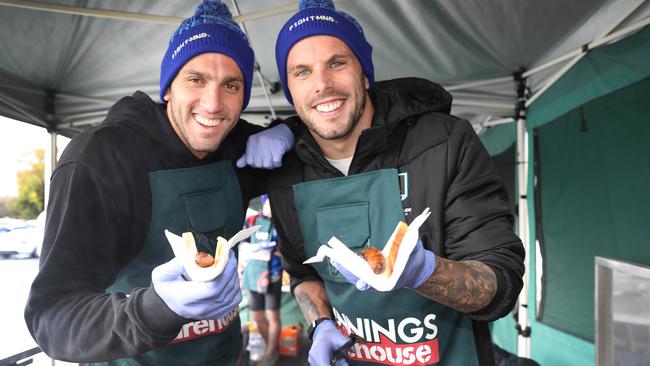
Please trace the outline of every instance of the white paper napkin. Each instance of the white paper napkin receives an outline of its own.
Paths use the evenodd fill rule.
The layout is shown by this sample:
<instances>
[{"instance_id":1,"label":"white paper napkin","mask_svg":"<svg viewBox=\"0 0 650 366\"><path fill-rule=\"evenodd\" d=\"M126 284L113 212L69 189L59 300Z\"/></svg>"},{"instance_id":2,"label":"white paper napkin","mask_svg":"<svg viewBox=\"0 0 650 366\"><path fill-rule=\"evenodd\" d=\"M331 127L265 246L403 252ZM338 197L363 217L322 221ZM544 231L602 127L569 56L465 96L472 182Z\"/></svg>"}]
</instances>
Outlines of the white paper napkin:
<instances>
[{"instance_id":1,"label":"white paper napkin","mask_svg":"<svg viewBox=\"0 0 650 366\"><path fill-rule=\"evenodd\" d=\"M228 240L222 237L218 237L214 263L208 267L201 267L195 263L196 254L198 253L192 234L188 232L183 234L183 238L165 230L165 234L170 245L175 255L181 262L187 274L191 280L198 281L211 281L223 272L227 263L229 255L229 250L240 241L246 239L252 235L261 226L257 225L240 231ZM185 240L188 235L192 239Z\"/></svg>"},{"instance_id":2,"label":"white paper napkin","mask_svg":"<svg viewBox=\"0 0 650 366\"><path fill-rule=\"evenodd\" d=\"M430 211L428 207L411 222L401 242L393 270L389 277L385 273L379 274L375 274L370 267L367 261L351 250L347 246L334 236L330 239L326 245L321 245L318 250L315 256L304 261L304 264L318 263L323 261L327 257L337 262L344 268L377 290L383 292L392 290L403 271L410 255L416 245L419 238L419 228L430 215ZM399 227L399 223L381 252L388 258L394 237L397 233Z\"/></svg>"}]
</instances>

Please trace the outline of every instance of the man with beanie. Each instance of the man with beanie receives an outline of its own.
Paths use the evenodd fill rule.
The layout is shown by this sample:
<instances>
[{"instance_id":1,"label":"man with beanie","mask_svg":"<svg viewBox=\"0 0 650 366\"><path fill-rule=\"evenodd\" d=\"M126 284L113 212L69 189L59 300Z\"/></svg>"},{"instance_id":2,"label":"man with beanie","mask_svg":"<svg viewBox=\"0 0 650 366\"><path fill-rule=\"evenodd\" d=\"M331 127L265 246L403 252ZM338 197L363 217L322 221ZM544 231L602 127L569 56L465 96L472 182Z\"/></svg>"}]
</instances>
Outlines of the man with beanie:
<instances>
[{"instance_id":1,"label":"man with beanie","mask_svg":"<svg viewBox=\"0 0 650 366\"><path fill-rule=\"evenodd\" d=\"M309 354L310 365L328 365L333 357L338 365L394 364L399 365L492 365L494 358L487 322L502 317L512 309L522 285L524 249L512 228L513 220L500 175L468 122L450 115L451 95L438 85L422 79L410 78L374 83L371 48L359 24L349 15L335 10L331 1L301 1L300 10L282 26L276 45L276 59L285 96L293 104L303 125L292 152L285 157L283 167L269 180L269 191L284 267L291 276L291 289L311 326L308 333L313 342ZM410 222L429 206L431 214L419 230L419 240L392 292L377 292L340 265L328 259L311 265L303 263L334 235L356 253L369 246L383 248L399 221ZM340 353L351 332L365 340Z\"/></svg>"},{"instance_id":2,"label":"man with beanie","mask_svg":"<svg viewBox=\"0 0 650 366\"><path fill-rule=\"evenodd\" d=\"M235 169L235 160L243 154L248 137L262 129L238 119L250 96L254 59L246 37L234 21L227 7L219 1L205 1L197 7L194 15L182 22L172 36L161 64L160 96L164 103L156 103L141 91L120 100L112 107L103 123L76 136L69 144L51 178L51 191L39 273L34 281L25 311L26 325L42 350L54 359L75 362L121 365L233 365L237 363L242 344L238 310L241 294L234 255L231 250L224 272L211 281L191 281L174 255L164 233L166 229L178 235L192 231L200 251L214 253L217 236L229 238L241 229L248 200L265 192L268 171L249 168ZM273 167L293 142L290 130L283 124L257 134L239 165L259 160L263 166Z\"/></svg>"}]
</instances>

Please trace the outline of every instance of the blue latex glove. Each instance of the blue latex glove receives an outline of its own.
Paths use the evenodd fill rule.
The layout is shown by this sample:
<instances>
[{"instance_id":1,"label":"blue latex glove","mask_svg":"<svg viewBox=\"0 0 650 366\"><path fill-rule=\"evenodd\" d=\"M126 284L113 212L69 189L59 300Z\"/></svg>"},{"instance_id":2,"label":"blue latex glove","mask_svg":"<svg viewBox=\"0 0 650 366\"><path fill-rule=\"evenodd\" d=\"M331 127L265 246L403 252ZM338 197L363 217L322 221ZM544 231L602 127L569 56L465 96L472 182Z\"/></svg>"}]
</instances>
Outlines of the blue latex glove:
<instances>
[{"instance_id":1,"label":"blue latex glove","mask_svg":"<svg viewBox=\"0 0 650 366\"><path fill-rule=\"evenodd\" d=\"M223 272L213 280L205 282L199 281L188 281L183 277L184 269L180 261L176 258L157 267L152 272L152 283L155 291L173 312L182 317L195 320L220 319L238 306L242 299L237 269L237 264L234 252L230 249L228 262Z\"/></svg>"},{"instance_id":2,"label":"blue latex glove","mask_svg":"<svg viewBox=\"0 0 650 366\"><path fill-rule=\"evenodd\" d=\"M308 361L310 366L330 366L330 357L350 339L337 329L333 320L326 320L320 323L319 323L315 330L312 338L313 342L308 355ZM349 366L345 359L340 359L336 362L336 366Z\"/></svg>"},{"instance_id":3,"label":"blue latex glove","mask_svg":"<svg viewBox=\"0 0 650 366\"><path fill-rule=\"evenodd\" d=\"M330 259L330 263L334 266L347 281L355 286L359 291L365 291L372 288L368 284L358 278L353 274L339 264L339 263L332 259Z\"/></svg>"},{"instance_id":4,"label":"blue latex glove","mask_svg":"<svg viewBox=\"0 0 650 366\"><path fill-rule=\"evenodd\" d=\"M242 168L249 164L252 167L269 169L281 167L282 163L282 158L285 153L293 147L294 141L294 137L292 132L286 124L282 123L274 127L252 135L248 138L246 150L242 156L237 161L235 166Z\"/></svg>"},{"instance_id":5,"label":"blue latex glove","mask_svg":"<svg viewBox=\"0 0 650 366\"><path fill-rule=\"evenodd\" d=\"M435 269L435 254L428 250L424 249L422 241L418 239L418 242L411 253L404 270L396 283L394 290L405 288L414 289L419 287L431 276ZM358 289L364 291L372 288L366 283L359 279L336 262L331 260L332 265L341 273L344 278Z\"/></svg>"}]
</instances>

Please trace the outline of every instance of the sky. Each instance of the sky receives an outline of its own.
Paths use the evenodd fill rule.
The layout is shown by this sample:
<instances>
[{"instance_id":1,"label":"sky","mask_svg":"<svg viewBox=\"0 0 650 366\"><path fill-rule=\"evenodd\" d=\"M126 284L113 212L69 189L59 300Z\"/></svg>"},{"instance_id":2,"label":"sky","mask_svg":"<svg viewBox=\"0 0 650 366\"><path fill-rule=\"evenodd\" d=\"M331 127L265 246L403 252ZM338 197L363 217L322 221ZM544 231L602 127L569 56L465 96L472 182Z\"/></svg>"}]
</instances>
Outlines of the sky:
<instances>
[{"instance_id":1,"label":"sky","mask_svg":"<svg viewBox=\"0 0 650 366\"><path fill-rule=\"evenodd\" d=\"M49 148L50 139L49 135L45 129L26 123L17 121L0 116L0 197L10 197L17 196L18 192L16 180L16 172L26 168L19 164L22 158L27 155L32 151L39 148ZM62 140L59 144L59 153L62 149ZM61 137L61 139L66 140L65 138Z\"/></svg>"}]
</instances>

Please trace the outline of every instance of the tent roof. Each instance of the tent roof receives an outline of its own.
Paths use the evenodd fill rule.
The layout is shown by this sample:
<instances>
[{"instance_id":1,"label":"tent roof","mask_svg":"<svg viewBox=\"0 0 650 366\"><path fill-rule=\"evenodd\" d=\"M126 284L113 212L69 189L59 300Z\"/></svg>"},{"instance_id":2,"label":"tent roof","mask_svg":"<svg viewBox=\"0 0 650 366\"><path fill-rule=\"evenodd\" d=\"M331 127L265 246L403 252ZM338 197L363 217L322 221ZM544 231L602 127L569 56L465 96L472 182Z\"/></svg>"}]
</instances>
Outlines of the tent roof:
<instances>
[{"instance_id":1,"label":"tent roof","mask_svg":"<svg viewBox=\"0 0 650 366\"><path fill-rule=\"evenodd\" d=\"M501 82L467 88L451 88L455 99L453 112L476 123L513 116L516 99L516 83L511 75L523 69L530 69L589 43L598 35L648 17L650 7L645 0L573 0L531 1L510 0L488 1L419 0L405 1L340 0L336 2L337 9L350 13L360 22L369 41L374 47L373 56L377 80L414 76L430 79L446 86L495 78ZM63 0L41 1L0 0L0 85L0 114L71 135L102 120L110 106L120 97L139 89L157 98L160 62L178 19L189 17L198 1L102 0ZM268 90L275 91L269 99L276 112L290 113L292 109L274 84L279 80L274 59L275 38L280 27L294 11L296 2L287 0L236 0L262 73ZM269 117L269 108L262 86L257 78L246 118L258 123ZM541 88L546 78L564 65L558 65L529 77L528 86L533 92ZM33 8L56 7L56 11L87 12L97 10L101 17L56 12ZM263 12L278 8L285 11L265 17ZM235 14L234 1L225 0ZM114 19L130 17L140 20Z\"/></svg>"}]
</instances>

